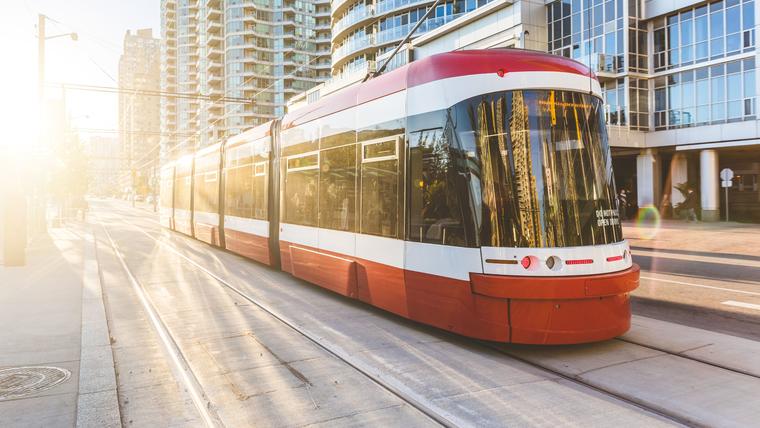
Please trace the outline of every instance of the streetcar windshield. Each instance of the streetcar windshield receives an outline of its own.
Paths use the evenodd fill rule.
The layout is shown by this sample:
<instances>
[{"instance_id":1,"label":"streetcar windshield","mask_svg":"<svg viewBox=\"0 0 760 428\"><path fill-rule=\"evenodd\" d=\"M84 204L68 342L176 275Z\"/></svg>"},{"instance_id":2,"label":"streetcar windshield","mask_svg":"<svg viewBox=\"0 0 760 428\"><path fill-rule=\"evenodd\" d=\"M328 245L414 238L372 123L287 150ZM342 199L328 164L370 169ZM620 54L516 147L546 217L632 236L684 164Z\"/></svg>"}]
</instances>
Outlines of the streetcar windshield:
<instances>
[{"instance_id":1,"label":"streetcar windshield","mask_svg":"<svg viewBox=\"0 0 760 428\"><path fill-rule=\"evenodd\" d=\"M471 98L445 110L411 117L409 121L410 168L408 240L458 246L529 247L563 247L605 244L622 241L622 235L616 208L614 180L601 100L588 94L555 90L527 90L494 93Z\"/></svg>"},{"instance_id":2,"label":"streetcar windshield","mask_svg":"<svg viewBox=\"0 0 760 428\"><path fill-rule=\"evenodd\" d=\"M455 106L454 125L458 148L469 158L477 157L478 162L468 162L472 204L483 208L473 210L481 246L548 247L561 247L604 244L623 240L615 200L615 188L601 100L588 94L554 90L507 91L476 97Z\"/></svg>"}]
</instances>

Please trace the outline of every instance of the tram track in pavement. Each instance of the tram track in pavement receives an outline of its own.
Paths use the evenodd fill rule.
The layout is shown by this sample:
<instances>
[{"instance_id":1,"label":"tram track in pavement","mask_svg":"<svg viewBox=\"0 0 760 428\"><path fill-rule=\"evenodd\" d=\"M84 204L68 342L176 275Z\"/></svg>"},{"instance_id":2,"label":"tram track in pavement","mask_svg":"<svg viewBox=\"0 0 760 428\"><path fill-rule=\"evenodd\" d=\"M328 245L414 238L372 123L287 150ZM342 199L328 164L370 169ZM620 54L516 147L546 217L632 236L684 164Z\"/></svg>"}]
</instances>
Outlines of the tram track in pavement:
<instances>
[{"instance_id":1,"label":"tram track in pavement","mask_svg":"<svg viewBox=\"0 0 760 428\"><path fill-rule=\"evenodd\" d=\"M319 336L299 328L297 324L266 304L259 301L180 252L171 244L153 236L141 227L129 222L124 222L179 256L199 269L219 283L271 315L298 333L310 340L329 353L356 369L382 387L417 409L438 423L445 426L459 426L455 418L449 417L443 409L430 408L423 397L399 384L394 384L392 378L383 377L380 372L369 365L353 358L348 354L336 348ZM689 426L702 426L698 421L653 405L644 400L614 391L574 375L555 369L534 359L523 357L513 350L504 349L505 345L472 340L480 347L494 351L571 383L624 403L677 424ZM686 360L757 379L757 375L709 361L629 339L617 338L615 341L641 347ZM143 219L154 223L158 223L154 219Z\"/></svg>"},{"instance_id":2,"label":"tram track in pavement","mask_svg":"<svg viewBox=\"0 0 760 428\"><path fill-rule=\"evenodd\" d=\"M450 427L463 426L463 423L457 423L456 419L442 409L435 409L425 403L425 399L410 391L404 391L405 387L393 383L392 379L384 378L378 370L352 357L338 348L329 344L322 338L298 327L297 323L289 319L278 311L259 301L180 252L171 245L153 236L141 227L132 223L124 222L192 265L206 274L222 285L265 312L340 360L362 373L371 380L429 417L440 425ZM694 426L694 424L665 412L595 386L589 383L542 366L532 361L512 355L487 342L473 341L485 349L494 350L513 359L517 360L570 382L583 388L587 388L605 396L621 401L646 412L654 414L681 425Z\"/></svg>"},{"instance_id":3,"label":"tram track in pavement","mask_svg":"<svg viewBox=\"0 0 760 428\"><path fill-rule=\"evenodd\" d=\"M446 427L454 427L466 425L453 415L401 384L383 376L379 370L353 357L339 347L330 344L323 338L299 327L296 323L274 309L259 301L183 254L172 246L152 236L142 228L131 223L123 222L154 241L204 273L221 285L260 309L270 316L360 373L371 381L421 413L437 424ZM162 338L171 357L180 372L186 374L185 384L208 427L224 426L214 410L215 406L206 395L170 331L165 325L150 298L148 291L142 286L126 263L122 254L105 225L100 222L112 248L136 290L152 320L156 330Z\"/></svg>"}]
</instances>

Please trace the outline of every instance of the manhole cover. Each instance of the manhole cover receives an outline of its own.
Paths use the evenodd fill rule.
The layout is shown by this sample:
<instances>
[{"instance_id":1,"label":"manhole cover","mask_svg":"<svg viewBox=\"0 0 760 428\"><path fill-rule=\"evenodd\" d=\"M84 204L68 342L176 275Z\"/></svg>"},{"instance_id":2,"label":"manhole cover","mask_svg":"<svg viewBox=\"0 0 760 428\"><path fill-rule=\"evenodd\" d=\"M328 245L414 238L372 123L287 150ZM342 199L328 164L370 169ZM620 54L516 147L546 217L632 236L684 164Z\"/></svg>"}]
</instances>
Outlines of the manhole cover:
<instances>
[{"instance_id":1,"label":"manhole cover","mask_svg":"<svg viewBox=\"0 0 760 428\"><path fill-rule=\"evenodd\" d=\"M35 367L17 367L0 369L0 400L23 397L23 396L30 395L49 389L64 382L70 378L71 374L68 370L55 367L37 366Z\"/></svg>"}]
</instances>

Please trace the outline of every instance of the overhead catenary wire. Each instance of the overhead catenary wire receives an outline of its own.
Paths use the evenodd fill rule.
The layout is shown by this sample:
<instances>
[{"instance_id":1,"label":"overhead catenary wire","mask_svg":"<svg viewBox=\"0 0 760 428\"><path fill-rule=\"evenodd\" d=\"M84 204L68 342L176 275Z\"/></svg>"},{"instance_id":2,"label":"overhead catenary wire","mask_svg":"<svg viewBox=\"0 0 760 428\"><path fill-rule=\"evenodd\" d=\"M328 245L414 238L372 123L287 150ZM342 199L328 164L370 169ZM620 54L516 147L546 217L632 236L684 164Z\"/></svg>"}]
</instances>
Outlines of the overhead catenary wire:
<instances>
[{"instance_id":1,"label":"overhead catenary wire","mask_svg":"<svg viewBox=\"0 0 760 428\"><path fill-rule=\"evenodd\" d=\"M60 88L64 90L74 90L121 94L126 95L149 96L168 98L205 100L209 101L230 103L251 104L251 100L245 98L221 96L216 96L198 93L185 93L146 89L112 87L71 83L53 82L48 82L45 86Z\"/></svg>"},{"instance_id":2,"label":"overhead catenary wire","mask_svg":"<svg viewBox=\"0 0 760 428\"><path fill-rule=\"evenodd\" d=\"M306 63L301 65L297 69L290 73L277 79L274 79L271 84L255 93L250 99L246 99L248 103L255 104L255 97L272 88L278 81L283 80L292 76L317 60L330 55L329 52L325 54L317 55ZM212 122L206 127L191 134L191 136L183 140L176 143L167 150L167 154L171 154L192 138L196 137L214 126L221 121L227 118L227 117L233 113L231 110ZM259 76L253 75L244 80L238 87L245 85ZM153 159L148 161L135 169L140 169L153 163ZM189 121L192 122L200 115L200 111ZM211 102L212 105L225 101L223 100L219 100ZM154 148L146 153L150 154L156 149ZM143 156L138 162L143 160L148 156ZM239 107L244 104L238 104L232 107ZM160 143L155 146L160 148Z\"/></svg>"}]
</instances>

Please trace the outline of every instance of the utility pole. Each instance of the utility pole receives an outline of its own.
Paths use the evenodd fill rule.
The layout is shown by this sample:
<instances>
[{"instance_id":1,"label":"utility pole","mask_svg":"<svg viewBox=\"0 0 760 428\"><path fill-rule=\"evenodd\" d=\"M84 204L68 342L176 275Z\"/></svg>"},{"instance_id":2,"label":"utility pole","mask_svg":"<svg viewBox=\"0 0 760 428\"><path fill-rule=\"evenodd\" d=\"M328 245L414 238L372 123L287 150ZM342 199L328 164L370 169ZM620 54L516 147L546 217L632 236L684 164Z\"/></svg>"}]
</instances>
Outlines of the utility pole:
<instances>
[{"instance_id":1,"label":"utility pole","mask_svg":"<svg viewBox=\"0 0 760 428\"><path fill-rule=\"evenodd\" d=\"M43 141L44 137L43 132L45 120L44 88L45 70L45 51L46 31L45 26L46 16L38 13L38 118L40 126L38 126L39 134L37 142L37 147L32 152L34 157L42 153ZM33 186L33 191L31 209L31 216L32 230L35 231L39 230L44 232L46 228L45 209L46 204L41 187L43 185L41 177L37 177L37 179L32 180Z\"/></svg>"}]
</instances>

